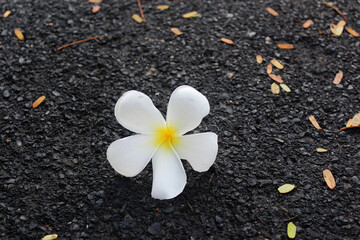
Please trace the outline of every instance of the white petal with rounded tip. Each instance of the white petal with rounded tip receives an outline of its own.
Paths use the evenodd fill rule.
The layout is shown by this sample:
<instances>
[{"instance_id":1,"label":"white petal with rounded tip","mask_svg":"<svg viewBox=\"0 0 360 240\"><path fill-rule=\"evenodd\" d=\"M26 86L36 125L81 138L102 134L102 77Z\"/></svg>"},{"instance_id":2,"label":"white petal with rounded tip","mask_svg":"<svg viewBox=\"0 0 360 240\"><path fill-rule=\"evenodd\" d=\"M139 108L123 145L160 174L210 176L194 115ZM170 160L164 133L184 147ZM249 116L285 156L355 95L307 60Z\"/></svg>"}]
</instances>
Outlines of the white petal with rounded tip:
<instances>
[{"instance_id":1,"label":"white petal with rounded tip","mask_svg":"<svg viewBox=\"0 0 360 240\"><path fill-rule=\"evenodd\" d=\"M171 149L163 146L167 144L166 143L159 146L152 159L153 173L152 197L158 199L170 199L175 197L180 194L183 190L186 184L186 175L181 161L175 152Z\"/></svg>"},{"instance_id":2,"label":"white petal with rounded tip","mask_svg":"<svg viewBox=\"0 0 360 240\"><path fill-rule=\"evenodd\" d=\"M151 158L156 150L154 143L154 136L150 135L135 135L128 137L117 140L110 144L107 150L107 158L113 168L118 172L123 175L127 177L131 177L135 176L141 172L146 166L149 162Z\"/></svg>"},{"instance_id":3,"label":"white petal with rounded tip","mask_svg":"<svg viewBox=\"0 0 360 240\"><path fill-rule=\"evenodd\" d=\"M204 117L209 114L210 108L209 103L206 97L195 89L189 86L181 86L175 89L170 98L167 111L166 121L168 125L177 129L177 134L181 135L197 127L201 122Z\"/></svg>"},{"instance_id":4,"label":"white petal with rounded tip","mask_svg":"<svg viewBox=\"0 0 360 240\"><path fill-rule=\"evenodd\" d=\"M217 135L211 132L207 132L209 133L192 134L179 137L179 141L177 143L174 147L176 152L181 159L187 160L195 171L202 172L207 171L215 161L218 150Z\"/></svg>"},{"instance_id":5,"label":"white petal with rounded tip","mask_svg":"<svg viewBox=\"0 0 360 240\"><path fill-rule=\"evenodd\" d=\"M115 114L116 118L121 125L129 130L133 131L133 132L146 134L153 133L157 129L166 126L165 120L160 112L154 105L151 99L146 95L138 91L133 90L127 92L123 94L117 102L115 108Z\"/></svg>"}]
</instances>

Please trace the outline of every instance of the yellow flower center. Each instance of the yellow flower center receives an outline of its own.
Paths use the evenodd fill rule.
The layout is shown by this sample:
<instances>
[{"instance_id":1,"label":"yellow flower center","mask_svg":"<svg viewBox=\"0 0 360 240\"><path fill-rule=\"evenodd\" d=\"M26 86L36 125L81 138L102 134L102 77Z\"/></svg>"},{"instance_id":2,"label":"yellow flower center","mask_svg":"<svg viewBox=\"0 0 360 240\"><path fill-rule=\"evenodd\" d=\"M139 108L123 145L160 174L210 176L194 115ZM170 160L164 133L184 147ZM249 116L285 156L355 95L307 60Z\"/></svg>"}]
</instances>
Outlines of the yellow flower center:
<instances>
[{"instance_id":1,"label":"yellow flower center","mask_svg":"<svg viewBox=\"0 0 360 240\"><path fill-rule=\"evenodd\" d=\"M178 135L173 127L169 126L158 129L158 130L155 131L156 134L155 141L156 146L157 146L161 144L168 149L172 149L171 146L174 146L180 140L178 137Z\"/></svg>"}]
</instances>

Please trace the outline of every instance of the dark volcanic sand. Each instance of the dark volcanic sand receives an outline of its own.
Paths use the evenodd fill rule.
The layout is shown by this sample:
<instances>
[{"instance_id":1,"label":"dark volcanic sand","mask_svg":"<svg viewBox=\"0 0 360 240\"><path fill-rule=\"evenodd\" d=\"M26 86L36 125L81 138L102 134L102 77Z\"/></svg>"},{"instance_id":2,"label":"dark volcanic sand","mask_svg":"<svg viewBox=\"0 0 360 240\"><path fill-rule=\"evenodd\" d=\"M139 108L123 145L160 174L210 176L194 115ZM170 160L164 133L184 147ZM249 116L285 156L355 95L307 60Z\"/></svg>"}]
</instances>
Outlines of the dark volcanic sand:
<instances>
[{"instance_id":1,"label":"dark volcanic sand","mask_svg":"<svg viewBox=\"0 0 360 240\"><path fill-rule=\"evenodd\" d=\"M360 111L360 38L356 38L345 32L339 37L332 36L329 25L343 19L334 10L318 1L228 1L218 0L196 1L142 1L147 23L139 24L131 19L131 15L138 12L137 1L104 0L98 13L91 14L92 5L85 0L47 1L40 0L28 1L4 0L0 6L2 15L7 9L13 12L7 19L0 18L0 239L39 239L48 234L55 233L64 239L287 239L286 228L290 218L297 227L297 239L358 239L360 232L360 130L339 131L353 115ZM113 113L114 105L123 92L133 89L141 91L150 96L164 114L171 91L183 84L191 85L208 97L212 111L203 121L197 131L213 131L219 135L219 152L215 164L205 173L194 172L185 161L188 182L183 193L174 199L162 202L151 198L152 171L151 164L137 177L125 178L115 172L106 160L106 148L115 140L132 134L119 125ZM266 66L274 57L285 65L284 70L274 70L293 91L273 95L270 90L272 80L266 75ZM351 27L360 32L360 2L354 0L333 3L347 16ZM336 178L337 185L334 191L328 188L322 176L323 169L330 169ZM56 51L57 47L82 39L101 35L106 37ZM280 194L276 189L284 183L296 184L296 188L288 194ZM324 130L316 130L308 120L309 113L314 115ZM331 81L340 70L345 74L341 84L335 86ZM31 108L32 101L45 94L46 100L36 109ZM295 50L280 50L276 43L294 43ZM182 14L197 10L202 16L183 20ZM25 41L19 41L14 34L14 28L20 28L25 36ZM302 23L311 18L315 24L308 29L302 29ZM280 14L276 17L269 15L265 7L272 7ZM156 10L157 4L171 4L170 8L164 11ZM178 27L184 34L176 37L169 27ZM222 37L233 39L234 46L219 41ZM258 53L266 60L260 65L254 60ZM317 146L329 149L327 153L316 153Z\"/></svg>"}]
</instances>

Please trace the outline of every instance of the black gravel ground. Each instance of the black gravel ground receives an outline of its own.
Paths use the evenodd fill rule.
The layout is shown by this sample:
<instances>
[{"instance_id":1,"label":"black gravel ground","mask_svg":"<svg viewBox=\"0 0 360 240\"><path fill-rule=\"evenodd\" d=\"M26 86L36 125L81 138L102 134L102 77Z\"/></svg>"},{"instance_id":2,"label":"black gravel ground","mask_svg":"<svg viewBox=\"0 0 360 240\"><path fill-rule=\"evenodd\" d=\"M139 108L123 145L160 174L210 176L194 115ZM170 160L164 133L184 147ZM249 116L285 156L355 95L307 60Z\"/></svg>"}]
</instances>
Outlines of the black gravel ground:
<instances>
[{"instance_id":1,"label":"black gravel ground","mask_svg":"<svg viewBox=\"0 0 360 240\"><path fill-rule=\"evenodd\" d=\"M0 7L2 15L7 9L13 11L9 17L0 19L0 180L0 239L39 239L48 234L56 233L62 239L287 239L286 228L290 220L297 226L297 239L360 239L360 133L358 129L340 131L350 117L360 111L360 39L345 32L339 37L332 36L329 25L343 19L339 14L319 1L306 0L302 1L225 1L221 0L167 1L142 1L146 23L139 24L131 19L132 14L139 12L136 0L104 0L98 13L91 13L92 5L85 0L28 0L24 1L2 0ZM113 111L116 101L125 91L133 89L141 91L150 96L164 114L171 91L183 84L191 85L208 97L212 112L203 121L198 131L213 131L219 135L219 153L214 166L206 173L195 172L184 162L189 181L183 193L174 199L162 202L151 198L152 171L151 164L138 177L126 178L116 174L106 159L106 149L113 140L132 134L117 123ZM293 91L274 95L270 90L272 80L267 76L266 66L273 57L279 60L286 66L283 70L274 70ZM331 2L345 14L351 27L360 32L360 2L355 0ZM322 176L323 169L331 169L338 185L332 190L328 188ZM55 51L62 45L82 39L101 35L106 37ZM280 194L276 189L284 183L296 184L296 188L288 194ZM331 80L339 70L345 74L341 84L335 86ZM316 117L323 130L316 130L308 120L309 113ZM48 98L37 108L32 110L31 103L43 94ZM276 43L294 43L294 50L279 50ZM181 15L191 11L199 11L201 17L185 19ZM21 28L26 41L19 41L14 34L14 28ZM315 24L308 29L302 29L302 23L311 18ZM174 36L169 27L177 27L184 33L180 36ZM162 11L156 9L157 4L171 4L170 9ZM265 8L270 6L280 14L276 17L270 15ZM229 45L220 41L222 37L232 39L235 45ZM259 65L255 59L256 54L262 55L265 61ZM315 152L318 146L330 150L324 153Z\"/></svg>"}]
</instances>

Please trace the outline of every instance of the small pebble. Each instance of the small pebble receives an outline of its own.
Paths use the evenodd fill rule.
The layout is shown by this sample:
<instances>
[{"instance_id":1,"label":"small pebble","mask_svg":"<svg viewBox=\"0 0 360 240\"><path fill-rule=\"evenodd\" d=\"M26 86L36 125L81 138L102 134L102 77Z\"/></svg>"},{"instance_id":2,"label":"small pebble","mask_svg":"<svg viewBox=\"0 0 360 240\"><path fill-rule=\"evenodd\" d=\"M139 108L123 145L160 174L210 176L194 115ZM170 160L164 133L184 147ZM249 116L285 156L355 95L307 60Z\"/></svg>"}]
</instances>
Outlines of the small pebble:
<instances>
[{"instance_id":1,"label":"small pebble","mask_svg":"<svg viewBox=\"0 0 360 240\"><path fill-rule=\"evenodd\" d=\"M353 176L352 179L356 184L360 185L360 181L358 177L357 176Z\"/></svg>"},{"instance_id":2,"label":"small pebble","mask_svg":"<svg viewBox=\"0 0 360 240\"><path fill-rule=\"evenodd\" d=\"M255 36L256 34L256 32L247 32L246 36L247 34L247 37L251 37L250 38Z\"/></svg>"},{"instance_id":3,"label":"small pebble","mask_svg":"<svg viewBox=\"0 0 360 240\"><path fill-rule=\"evenodd\" d=\"M250 186L255 186L257 184L257 180L252 178L249 178L247 181Z\"/></svg>"},{"instance_id":4,"label":"small pebble","mask_svg":"<svg viewBox=\"0 0 360 240\"><path fill-rule=\"evenodd\" d=\"M224 131L224 135L228 137L233 135L232 134L232 133L228 131Z\"/></svg>"},{"instance_id":5,"label":"small pebble","mask_svg":"<svg viewBox=\"0 0 360 240\"><path fill-rule=\"evenodd\" d=\"M3 96L7 98L8 96L9 98L10 94L8 90L4 90L3 92Z\"/></svg>"},{"instance_id":6,"label":"small pebble","mask_svg":"<svg viewBox=\"0 0 360 240\"><path fill-rule=\"evenodd\" d=\"M19 58L19 63L22 64L25 62L25 59L22 57Z\"/></svg>"},{"instance_id":7,"label":"small pebble","mask_svg":"<svg viewBox=\"0 0 360 240\"><path fill-rule=\"evenodd\" d=\"M217 215L216 215L215 219L217 223L222 223L223 219Z\"/></svg>"},{"instance_id":8,"label":"small pebble","mask_svg":"<svg viewBox=\"0 0 360 240\"><path fill-rule=\"evenodd\" d=\"M268 44L272 44L272 39L270 37L266 37L265 39L265 43Z\"/></svg>"},{"instance_id":9,"label":"small pebble","mask_svg":"<svg viewBox=\"0 0 360 240\"><path fill-rule=\"evenodd\" d=\"M56 91L52 91L52 94L57 97L61 95L60 93Z\"/></svg>"},{"instance_id":10,"label":"small pebble","mask_svg":"<svg viewBox=\"0 0 360 240\"><path fill-rule=\"evenodd\" d=\"M148 231L150 234L157 235L161 232L161 224L158 222L156 222L152 224L148 229Z\"/></svg>"}]
</instances>

